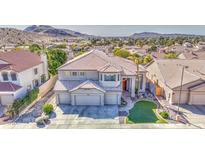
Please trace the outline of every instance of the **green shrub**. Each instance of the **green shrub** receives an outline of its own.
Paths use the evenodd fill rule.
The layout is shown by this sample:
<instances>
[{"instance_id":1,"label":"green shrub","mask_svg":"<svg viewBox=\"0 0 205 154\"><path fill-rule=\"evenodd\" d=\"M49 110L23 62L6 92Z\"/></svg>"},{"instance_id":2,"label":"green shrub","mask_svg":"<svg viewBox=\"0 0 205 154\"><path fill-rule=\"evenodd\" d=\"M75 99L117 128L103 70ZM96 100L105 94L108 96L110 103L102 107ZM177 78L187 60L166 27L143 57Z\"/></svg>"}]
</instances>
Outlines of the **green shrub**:
<instances>
[{"instance_id":1,"label":"green shrub","mask_svg":"<svg viewBox=\"0 0 205 154\"><path fill-rule=\"evenodd\" d=\"M164 119L168 119L169 117L169 113L164 111L160 112L160 114Z\"/></svg>"},{"instance_id":2,"label":"green shrub","mask_svg":"<svg viewBox=\"0 0 205 154\"><path fill-rule=\"evenodd\" d=\"M66 44L59 44L55 47L57 48L66 49Z\"/></svg>"},{"instance_id":3,"label":"green shrub","mask_svg":"<svg viewBox=\"0 0 205 154\"><path fill-rule=\"evenodd\" d=\"M113 51L114 55L117 56L121 57L126 58L130 56L132 55L129 53L130 52L124 49L119 48L115 48Z\"/></svg>"},{"instance_id":4,"label":"green shrub","mask_svg":"<svg viewBox=\"0 0 205 154\"><path fill-rule=\"evenodd\" d=\"M43 107L43 112L47 115L49 115L54 109L53 105L51 104L44 104Z\"/></svg>"},{"instance_id":5,"label":"green shrub","mask_svg":"<svg viewBox=\"0 0 205 154\"><path fill-rule=\"evenodd\" d=\"M20 110L21 111L30 104L36 99L37 99L39 91L39 89L37 88L27 93L27 94L24 98L16 100L15 101L12 106L11 109L11 111L12 109L15 115L19 114Z\"/></svg>"}]
</instances>

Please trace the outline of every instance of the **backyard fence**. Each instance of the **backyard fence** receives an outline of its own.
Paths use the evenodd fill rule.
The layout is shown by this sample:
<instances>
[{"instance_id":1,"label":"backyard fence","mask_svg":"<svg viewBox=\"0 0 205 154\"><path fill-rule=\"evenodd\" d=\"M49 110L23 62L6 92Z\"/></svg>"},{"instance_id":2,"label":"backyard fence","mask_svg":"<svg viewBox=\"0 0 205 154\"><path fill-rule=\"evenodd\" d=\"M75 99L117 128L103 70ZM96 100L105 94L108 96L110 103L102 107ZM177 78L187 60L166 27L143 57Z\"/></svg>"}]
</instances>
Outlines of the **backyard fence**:
<instances>
[{"instance_id":1,"label":"backyard fence","mask_svg":"<svg viewBox=\"0 0 205 154\"><path fill-rule=\"evenodd\" d=\"M39 97L42 97L46 94L53 88L55 84L57 79L57 75L56 75L52 77L47 81L39 87Z\"/></svg>"}]
</instances>

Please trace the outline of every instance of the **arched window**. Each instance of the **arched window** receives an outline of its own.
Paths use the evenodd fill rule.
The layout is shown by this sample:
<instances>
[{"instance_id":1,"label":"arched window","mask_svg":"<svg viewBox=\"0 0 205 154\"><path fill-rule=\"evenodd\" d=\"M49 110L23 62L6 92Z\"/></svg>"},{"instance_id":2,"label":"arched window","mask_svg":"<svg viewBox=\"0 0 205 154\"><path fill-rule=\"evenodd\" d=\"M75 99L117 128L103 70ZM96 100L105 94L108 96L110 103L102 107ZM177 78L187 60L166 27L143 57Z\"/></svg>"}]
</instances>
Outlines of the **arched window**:
<instances>
[{"instance_id":1,"label":"arched window","mask_svg":"<svg viewBox=\"0 0 205 154\"><path fill-rule=\"evenodd\" d=\"M17 80L17 76L15 72L12 72L10 73L12 81L16 81Z\"/></svg>"},{"instance_id":2,"label":"arched window","mask_svg":"<svg viewBox=\"0 0 205 154\"><path fill-rule=\"evenodd\" d=\"M8 81L9 80L8 77L8 73L6 72L2 72L2 75L3 81Z\"/></svg>"}]
</instances>

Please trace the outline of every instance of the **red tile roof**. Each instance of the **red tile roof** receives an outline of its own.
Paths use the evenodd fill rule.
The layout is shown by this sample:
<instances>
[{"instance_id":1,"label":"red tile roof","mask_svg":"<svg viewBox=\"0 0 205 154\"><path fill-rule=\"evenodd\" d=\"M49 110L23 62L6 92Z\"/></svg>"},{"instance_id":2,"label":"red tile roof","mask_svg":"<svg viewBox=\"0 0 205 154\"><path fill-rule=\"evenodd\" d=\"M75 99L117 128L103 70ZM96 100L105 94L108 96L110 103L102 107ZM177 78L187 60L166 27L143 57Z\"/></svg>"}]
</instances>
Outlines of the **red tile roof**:
<instances>
[{"instance_id":1,"label":"red tile roof","mask_svg":"<svg viewBox=\"0 0 205 154\"><path fill-rule=\"evenodd\" d=\"M0 53L0 60L2 60L10 64L10 69L16 71L16 72L20 72L35 66L40 64L41 63L42 63L40 56L36 54L32 53L28 51L10 51L12 52ZM3 67L2 63L0 67L2 66Z\"/></svg>"},{"instance_id":2,"label":"red tile roof","mask_svg":"<svg viewBox=\"0 0 205 154\"><path fill-rule=\"evenodd\" d=\"M16 91L21 88L21 86L14 84L10 82L0 82L0 92L12 92Z\"/></svg>"}]
</instances>

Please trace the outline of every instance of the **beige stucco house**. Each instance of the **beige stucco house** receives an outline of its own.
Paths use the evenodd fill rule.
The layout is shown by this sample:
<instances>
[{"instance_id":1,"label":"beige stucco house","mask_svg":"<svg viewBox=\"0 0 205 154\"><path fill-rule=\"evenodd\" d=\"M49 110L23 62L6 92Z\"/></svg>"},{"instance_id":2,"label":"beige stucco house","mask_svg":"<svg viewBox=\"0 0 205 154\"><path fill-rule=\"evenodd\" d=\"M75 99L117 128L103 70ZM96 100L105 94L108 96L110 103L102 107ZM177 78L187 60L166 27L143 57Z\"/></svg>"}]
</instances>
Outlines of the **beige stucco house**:
<instances>
[{"instance_id":1,"label":"beige stucco house","mask_svg":"<svg viewBox=\"0 0 205 154\"><path fill-rule=\"evenodd\" d=\"M167 59L163 59L165 60L156 60L149 64L146 69L147 71L146 78L147 76L147 86L152 93L158 96L164 97L170 104L177 104L179 101L180 90L182 73L182 69L183 65L185 67L184 72L182 87L181 100L180 104L182 104L205 105L205 60L195 60L197 59L192 60L178 59L173 60Z\"/></svg>"},{"instance_id":2,"label":"beige stucco house","mask_svg":"<svg viewBox=\"0 0 205 154\"><path fill-rule=\"evenodd\" d=\"M136 75L137 67L134 62L126 59L109 55L101 51L97 50L93 50L69 61L58 69L58 80L55 85L54 90L56 94L57 100L59 104L84 105L93 105L116 104L121 104L121 97L123 92L127 92L131 97L135 97L136 81ZM140 91L145 91L145 85L146 81L145 74L146 70L140 65Z\"/></svg>"},{"instance_id":3,"label":"beige stucco house","mask_svg":"<svg viewBox=\"0 0 205 154\"><path fill-rule=\"evenodd\" d=\"M45 54L40 56L36 54L32 53L28 51L11 51L4 53L0 53L0 105L7 106L12 104L16 99L24 97L28 91L29 91L45 82L48 78L47 58Z\"/></svg>"}]
</instances>

